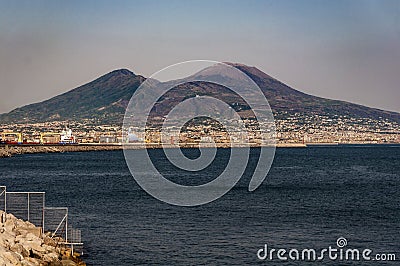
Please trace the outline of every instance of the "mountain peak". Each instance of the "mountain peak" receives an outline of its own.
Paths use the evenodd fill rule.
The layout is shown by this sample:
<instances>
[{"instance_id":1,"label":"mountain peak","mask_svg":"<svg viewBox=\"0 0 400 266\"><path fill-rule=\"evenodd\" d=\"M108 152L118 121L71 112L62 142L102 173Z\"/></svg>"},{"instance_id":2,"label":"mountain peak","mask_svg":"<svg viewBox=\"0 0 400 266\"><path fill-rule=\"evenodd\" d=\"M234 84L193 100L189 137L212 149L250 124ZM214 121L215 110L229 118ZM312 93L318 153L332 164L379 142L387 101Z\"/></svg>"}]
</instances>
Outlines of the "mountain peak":
<instances>
[{"instance_id":1,"label":"mountain peak","mask_svg":"<svg viewBox=\"0 0 400 266\"><path fill-rule=\"evenodd\" d=\"M249 66L241 63L223 62L226 64L234 67L242 71L251 77L251 78L256 77L261 77L265 79L275 79L264 72L253 66Z\"/></svg>"},{"instance_id":2,"label":"mountain peak","mask_svg":"<svg viewBox=\"0 0 400 266\"><path fill-rule=\"evenodd\" d=\"M133 72L127 69L118 69L114 70L107 74L105 75L125 75L136 76Z\"/></svg>"},{"instance_id":3,"label":"mountain peak","mask_svg":"<svg viewBox=\"0 0 400 266\"><path fill-rule=\"evenodd\" d=\"M103 75L97 79L92 82L97 83L101 83L105 82L112 83L116 82L119 83L122 81L128 81L139 76L136 75L131 71L127 69L117 69Z\"/></svg>"},{"instance_id":4,"label":"mountain peak","mask_svg":"<svg viewBox=\"0 0 400 266\"><path fill-rule=\"evenodd\" d=\"M250 66L240 63L235 63L237 62L233 63L235 62L222 62L225 64L235 67L241 67L239 66L244 67L250 67Z\"/></svg>"}]
</instances>

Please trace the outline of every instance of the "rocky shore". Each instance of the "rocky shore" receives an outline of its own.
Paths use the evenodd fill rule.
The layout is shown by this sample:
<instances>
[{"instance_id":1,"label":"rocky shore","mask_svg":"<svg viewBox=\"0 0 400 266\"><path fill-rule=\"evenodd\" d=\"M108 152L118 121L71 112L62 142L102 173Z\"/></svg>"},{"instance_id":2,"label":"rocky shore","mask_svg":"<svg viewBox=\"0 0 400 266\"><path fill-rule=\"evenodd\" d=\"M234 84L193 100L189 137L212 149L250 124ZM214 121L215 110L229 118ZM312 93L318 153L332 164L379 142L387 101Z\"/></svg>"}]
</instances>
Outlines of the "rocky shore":
<instances>
[{"instance_id":1,"label":"rocky shore","mask_svg":"<svg viewBox=\"0 0 400 266\"><path fill-rule=\"evenodd\" d=\"M0 265L9 266L77 266L86 265L79 257L77 253L71 254L71 249L59 244L63 241L60 237L55 239L50 237L49 234L41 234L41 228L37 227L30 223L17 218L11 214L6 214L2 211L0 211Z\"/></svg>"}]
</instances>

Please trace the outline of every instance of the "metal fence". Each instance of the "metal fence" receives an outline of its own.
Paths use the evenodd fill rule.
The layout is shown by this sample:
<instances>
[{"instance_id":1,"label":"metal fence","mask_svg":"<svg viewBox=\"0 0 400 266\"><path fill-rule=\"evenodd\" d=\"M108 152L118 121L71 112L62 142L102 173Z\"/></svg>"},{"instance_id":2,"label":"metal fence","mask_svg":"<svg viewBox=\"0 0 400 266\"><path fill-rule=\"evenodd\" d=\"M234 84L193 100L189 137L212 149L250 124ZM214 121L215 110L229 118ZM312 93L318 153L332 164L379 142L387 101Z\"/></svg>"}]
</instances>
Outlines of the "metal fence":
<instances>
[{"instance_id":1,"label":"metal fence","mask_svg":"<svg viewBox=\"0 0 400 266\"><path fill-rule=\"evenodd\" d=\"M44 231L49 232L50 232L52 237L59 236L57 237L62 237L67 243L68 241L68 208L62 207L46 207L45 210L45 221Z\"/></svg>"},{"instance_id":2,"label":"metal fence","mask_svg":"<svg viewBox=\"0 0 400 266\"><path fill-rule=\"evenodd\" d=\"M60 237L64 240L63 244L78 245L82 245L81 234L80 230L72 228L68 223L68 207L49 207L45 206L45 192L8 192L5 186L0 186L0 210L13 214L16 217L30 222L36 226L41 227L43 233L49 232L51 237Z\"/></svg>"},{"instance_id":3,"label":"metal fence","mask_svg":"<svg viewBox=\"0 0 400 266\"><path fill-rule=\"evenodd\" d=\"M17 217L24 220L28 221L37 226L44 228L44 218L45 196L45 192L10 192L6 191L5 194L6 195L5 200L7 205L5 207L5 211L12 214Z\"/></svg>"},{"instance_id":4,"label":"metal fence","mask_svg":"<svg viewBox=\"0 0 400 266\"><path fill-rule=\"evenodd\" d=\"M82 243L81 236L81 230L70 227L69 226L68 233L68 242L73 243Z\"/></svg>"}]
</instances>

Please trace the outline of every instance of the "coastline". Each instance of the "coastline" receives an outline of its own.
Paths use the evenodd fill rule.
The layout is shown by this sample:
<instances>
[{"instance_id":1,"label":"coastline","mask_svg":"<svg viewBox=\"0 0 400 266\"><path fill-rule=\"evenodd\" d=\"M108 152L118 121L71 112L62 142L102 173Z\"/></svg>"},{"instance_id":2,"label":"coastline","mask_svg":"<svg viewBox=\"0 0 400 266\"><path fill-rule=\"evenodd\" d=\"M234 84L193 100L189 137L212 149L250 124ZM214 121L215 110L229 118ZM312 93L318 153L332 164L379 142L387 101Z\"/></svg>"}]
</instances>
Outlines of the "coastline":
<instances>
[{"instance_id":1,"label":"coastline","mask_svg":"<svg viewBox=\"0 0 400 266\"><path fill-rule=\"evenodd\" d=\"M6 145L0 146L0 158L11 157L15 155L26 154L49 153L80 152L99 151L104 151L123 150L124 145L120 144L82 144L76 145ZM319 147L353 146L366 146L371 145L375 146L384 145L400 145L399 143L305 143L307 144L299 143L278 143L275 148L296 148ZM142 144L130 144L128 149L141 149L145 148L149 149L157 149L164 147L156 143L150 143L145 146ZM199 144L193 143L187 143L180 146L183 148L197 148ZM230 145L222 143L217 145L218 148L230 148ZM164 145L165 148L176 148L176 146L170 145ZM255 144L251 144L250 147L260 147L260 145ZM238 145L234 147L247 147Z\"/></svg>"}]
</instances>

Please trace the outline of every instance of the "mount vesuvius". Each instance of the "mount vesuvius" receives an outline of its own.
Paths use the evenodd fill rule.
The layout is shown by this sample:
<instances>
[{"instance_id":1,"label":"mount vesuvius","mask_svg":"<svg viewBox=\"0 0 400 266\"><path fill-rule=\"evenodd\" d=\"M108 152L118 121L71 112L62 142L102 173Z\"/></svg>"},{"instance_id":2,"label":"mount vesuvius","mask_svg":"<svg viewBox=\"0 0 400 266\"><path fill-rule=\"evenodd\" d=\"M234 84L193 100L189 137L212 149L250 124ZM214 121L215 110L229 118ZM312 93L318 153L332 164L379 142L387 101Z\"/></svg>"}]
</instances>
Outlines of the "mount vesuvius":
<instances>
[{"instance_id":1,"label":"mount vesuvius","mask_svg":"<svg viewBox=\"0 0 400 266\"><path fill-rule=\"evenodd\" d=\"M8 113L0 114L0 123L6 124L17 123L30 123L52 121L80 121L89 120L97 124L122 124L125 109L130 99L136 90L146 78L136 74L126 69L119 69L104 75L93 81L47 100L17 108ZM255 67L248 66L241 64L230 64L245 73L259 86L268 100L275 115L281 113L316 114L328 116L340 115L357 118L386 119L400 123L400 113L392 112L368 107L343 101L327 99L310 95L294 89L273 78ZM158 105L174 106L183 100L199 94L213 96L217 95L239 112L245 112L245 103L232 96L229 90L210 84L192 84L188 86L183 86L185 90L172 90L169 96L160 98ZM159 108L160 115L165 115L163 108Z\"/></svg>"}]
</instances>

